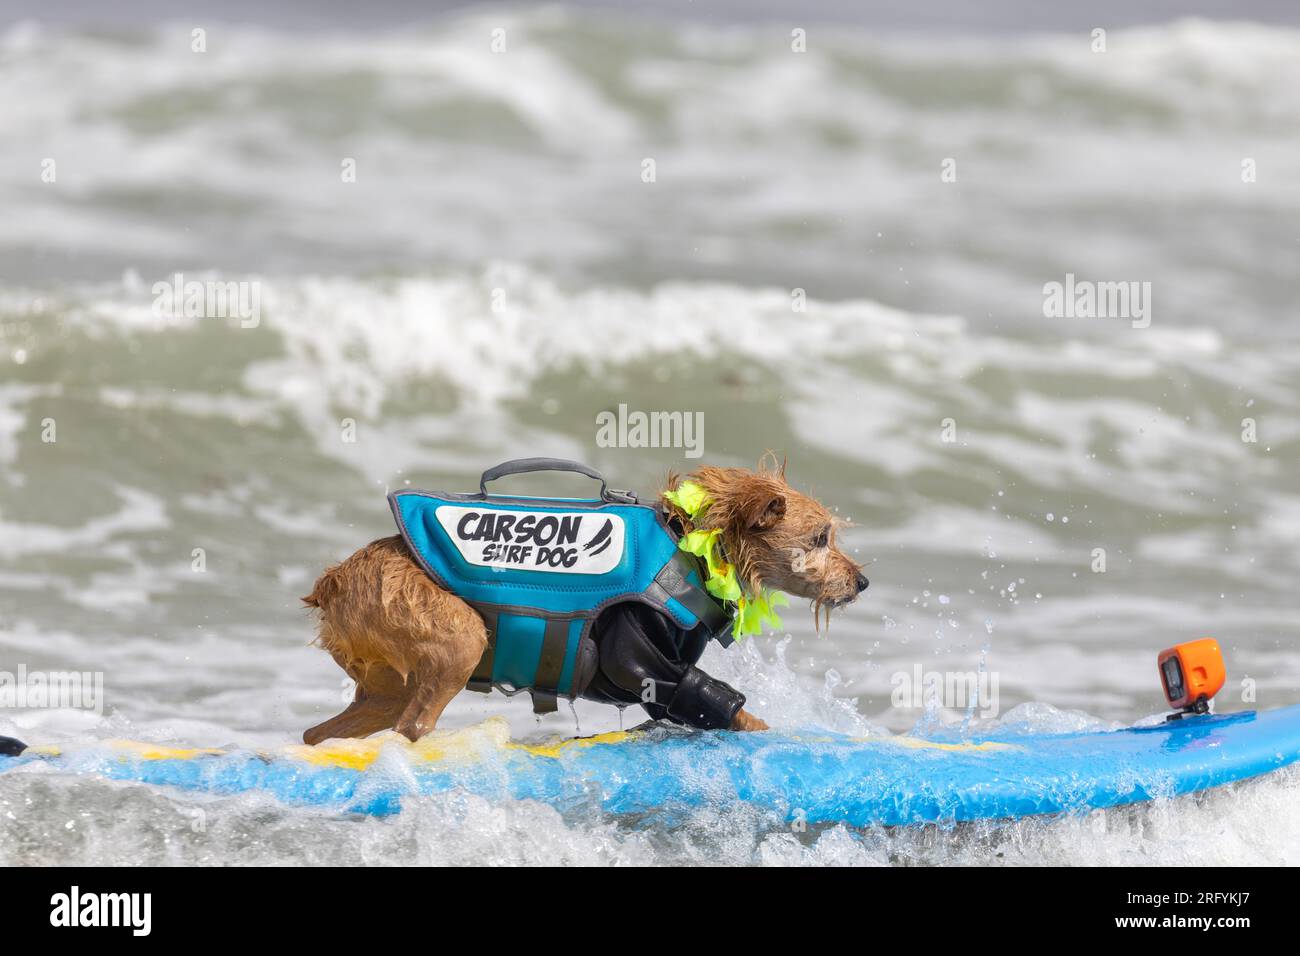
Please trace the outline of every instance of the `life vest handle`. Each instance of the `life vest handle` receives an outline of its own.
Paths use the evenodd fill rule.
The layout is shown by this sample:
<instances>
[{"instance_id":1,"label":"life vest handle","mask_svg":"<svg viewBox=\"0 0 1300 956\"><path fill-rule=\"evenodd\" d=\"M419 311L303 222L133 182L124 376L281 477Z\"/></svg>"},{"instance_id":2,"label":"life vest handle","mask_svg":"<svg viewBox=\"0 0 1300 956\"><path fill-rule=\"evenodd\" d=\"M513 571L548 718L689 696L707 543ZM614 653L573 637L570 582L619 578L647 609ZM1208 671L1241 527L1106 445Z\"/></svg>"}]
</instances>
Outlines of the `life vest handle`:
<instances>
[{"instance_id":1,"label":"life vest handle","mask_svg":"<svg viewBox=\"0 0 1300 956\"><path fill-rule=\"evenodd\" d=\"M530 457L510 460L491 467L482 473L480 481L480 495L484 498L489 497L486 485L489 481L516 474L544 471L558 471L578 473L600 482L600 497L603 502L626 502L630 496L625 492L612 491L608 489L606 480L601 473L586 465L572 460L544 457Z\"/></svg>"}]
</instances>

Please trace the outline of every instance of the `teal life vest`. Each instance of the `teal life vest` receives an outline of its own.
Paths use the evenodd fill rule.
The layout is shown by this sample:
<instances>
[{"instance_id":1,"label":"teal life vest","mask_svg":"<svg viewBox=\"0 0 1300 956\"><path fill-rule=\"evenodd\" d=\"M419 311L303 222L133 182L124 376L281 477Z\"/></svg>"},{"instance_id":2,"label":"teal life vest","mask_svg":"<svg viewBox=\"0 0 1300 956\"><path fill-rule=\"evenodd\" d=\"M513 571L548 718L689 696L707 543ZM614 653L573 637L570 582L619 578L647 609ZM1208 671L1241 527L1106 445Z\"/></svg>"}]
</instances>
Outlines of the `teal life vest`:
<instances>
[{"instance_id":1,"label":"teal life vest","mask_svg":"<svg viewBox=\"0 0 1300 956\"><path fill-rule=\"evenodd\" d=\"M640 601L665 614L685 632L701 626L725 645L731 642L729 613L703 588L705 570L697 557L681 551L662 507L641 504L632 493L609 490L597 471L563 459L533 458L506 462L484 472L477 495L405 490L389 494L390 506L401 534L418 563L435 582L476 608L487 625L489 645L467 686L486 693L494 686L508 693L530 690L536 713L555 711L557 695L572 698L580 695L596 670L596 648L590 632L599 613L621 602ZM543 470L574 471L602 481L598 500L488 495L486 482L506 475Z\"/></svg>"}]
</instances>

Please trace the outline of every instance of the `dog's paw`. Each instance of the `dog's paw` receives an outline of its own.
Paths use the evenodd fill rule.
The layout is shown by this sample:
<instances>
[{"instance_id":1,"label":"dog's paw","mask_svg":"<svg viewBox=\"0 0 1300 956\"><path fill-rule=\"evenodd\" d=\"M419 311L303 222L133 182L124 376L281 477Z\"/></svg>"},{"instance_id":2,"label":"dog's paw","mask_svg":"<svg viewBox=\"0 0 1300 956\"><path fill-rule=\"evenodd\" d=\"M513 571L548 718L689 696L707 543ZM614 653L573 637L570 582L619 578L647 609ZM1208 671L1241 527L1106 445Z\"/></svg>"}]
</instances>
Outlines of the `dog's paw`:
<instances>
[{"instance_id":1,"label":"dog's paw","mask_svg":"<svg viewBox=\"0 0 1300 956\"><path fill-rule=\"evenodd\" d=\"M766 722L742 709L733 718L730 729L736 731L765 731L771 729Z\"/></svg>"}]
</instances>

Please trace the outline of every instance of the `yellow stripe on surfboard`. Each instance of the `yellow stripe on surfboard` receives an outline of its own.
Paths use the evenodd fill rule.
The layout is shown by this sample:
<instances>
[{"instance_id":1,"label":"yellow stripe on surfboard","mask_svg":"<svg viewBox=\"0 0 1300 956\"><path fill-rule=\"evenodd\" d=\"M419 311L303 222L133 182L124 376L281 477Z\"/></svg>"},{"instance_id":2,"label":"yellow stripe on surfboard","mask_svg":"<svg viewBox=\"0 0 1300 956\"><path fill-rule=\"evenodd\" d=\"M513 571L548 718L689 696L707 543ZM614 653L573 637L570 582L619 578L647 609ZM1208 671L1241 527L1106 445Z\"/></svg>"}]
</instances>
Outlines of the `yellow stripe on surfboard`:
<instances>
[{"instance_id":1,"label":"yellow stripe on surfboard","mask_svg":"<svg viewBox=\"0 0 1300 956\"><path fill-rule=\"evenodd\" d=\"M221 755L227 751L211 748L181 748L124 739L108 739L101 745L119 752L124 756L147 760L193 759L200 756ZM28 754L52 757L62 756L64 750L58 745L38 745L29 747L24 752Z\"/></svg>"},{"instance_id":2,"label":"yellow stripe on surfboard","mask_svg":"<svg viewBox=\"0 0 1300 956\"><path fill-rule=\"evenodd\" d=\"M949 752L968 753L1015 751L1023 749L1015 744L994 741L949 743L929 740L903 735L890 735L882 734L878 736L857 736L847 738L848 742L860 744L880 744L905 747L911 749L930 749ZM845 742L846 738L826 736L810 737L811 736L793 736L789 739L812 744L840 744Z\"/></svg>"},{"instance_id":3,"label":"yellow stripe on surfboard","mask_svg":"<svg viewBox=\"0 0 1300 956\"><path fill-rule=\"evenodd\" d=\"M556 738L547 744L533 744L509 743L510 749L520 749L536 756L555 758L559 758L566 749L583 749L594 746L622 743L636 736L630 732L618 731L580 738Z\"/></svg>"},{"instance_id":4,"label":"yellow stripe on surfboard","mask_svg":"<svg viewBox=\"0 0 1300 956\"><path fill-rule=\"evenodd\" d=\"M531 744L515 742L510 739L508 723L502 718L491 718L481 724L460 730L435 732L414 743L393 732L360 740L335 740L315 746L299 745L287 748L282 754L320 766L365 770L372 765L386 747L397 748L411 763L432 763L450 759L455 760L480 759L487 753L504 750L521 750L534 756L557 759L567 750L622 742L634 736L627 732L613 732L582 738L555 738L545 743Z\"/></svg>"},{"instance_id":5,"label":"yellow stripe on surfboard","mask_svg":"<svg viewBox=\"0 0 1300 956\"><path fill-rule=\"evenodd\" d=\"M635 732L617 731L579 738L555 737L539 744L511 741L508 721L498 716L468 728L434 732L413 743L394 731L365 739L335 739L315 746L292 745L277 751L263 751L258 754L265 759L290 758L321 767L363 771L372 766L386 749L396 749L408 763L425 764L451 760L461 762L477 760L507 750L520 751L539 758L561 759L566 752L627 742L641 735ZM848 738L848 742L972 754L1021 750L1016 744L992 741L946 743L902 735L883 735ZM185 748L114 738L103 743L126 759L151 760L184 760L227 754L225 750L209 748ZM843 744L847 738L830 736L801 736L788 739L809 744ZM30 747L29 753L58 757L64 752L58 744Z\"/></svg>"}]
</instances>

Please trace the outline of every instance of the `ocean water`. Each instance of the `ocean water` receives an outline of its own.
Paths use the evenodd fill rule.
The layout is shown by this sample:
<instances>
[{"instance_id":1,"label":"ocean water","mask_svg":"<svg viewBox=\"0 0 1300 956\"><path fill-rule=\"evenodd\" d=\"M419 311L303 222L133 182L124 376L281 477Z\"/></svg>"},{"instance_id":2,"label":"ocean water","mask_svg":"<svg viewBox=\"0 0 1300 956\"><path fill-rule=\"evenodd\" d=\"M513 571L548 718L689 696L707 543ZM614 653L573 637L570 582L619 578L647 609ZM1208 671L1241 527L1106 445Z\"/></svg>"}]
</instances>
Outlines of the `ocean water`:
<instances>
[{"instance_id":1,"label":"ocean water","mask_svg":"<svg viewBox=\"0 0 1300 956\"><path fill-rule=\"evenodd\" d=\"M1154 653L1182 639L1217 636L1230 663L1220 710L1300 702L1296 583L1300 566L1300 333L1295 304L1296 223L1300 212L1300 31L1283 27L1190 20L1110 31L1102 54L1086 32L957 36L809 25L806 52L792 53L789 24L668 21L560 8L449 13L416 28L303 33L282 25L208 25L205 53L192 52L191 23L103 28L10 24L0 39L0 670L102 672L104 711L0 708L0 733L43 742L129 737L207 745L279 746L338 709L348 690L298 602L322 567L392 529L383 494L400 486L469 490L487 465L528 454L580 458L642 494L699 462L751 466L767 448L788 458L790 479L852 521L842 537L873 586L820 634L797 601L779 630L704 660L775 727L875 732L1010 722L1030 732L1129 725L1161 710ZM1085 818L938 830L792 832L765 814L719 806L668 829L520 803L429 797L388 821L341 818L248 796L213 801L137 786L35 773L0 777L0 861L86 862L1063 863L1297 862L1300 854L1300 789L1291 773L1197 797ZM538 721L523 698L462 696L443 720L457 728L503 713L519 738L605 731L641 718L586 703ZM598 447L596 415L619 407L704 413L703 449ZM1045 318L1043 285L1066 279L1151 282L1150 318ZM155 287L177 274L256 289L258 320L158 314ZM997 698L967 706L893 698L914 669L996 676ZM187 811L201 801L209 824L195 831Z\"/></svg>"}]
</instances>

